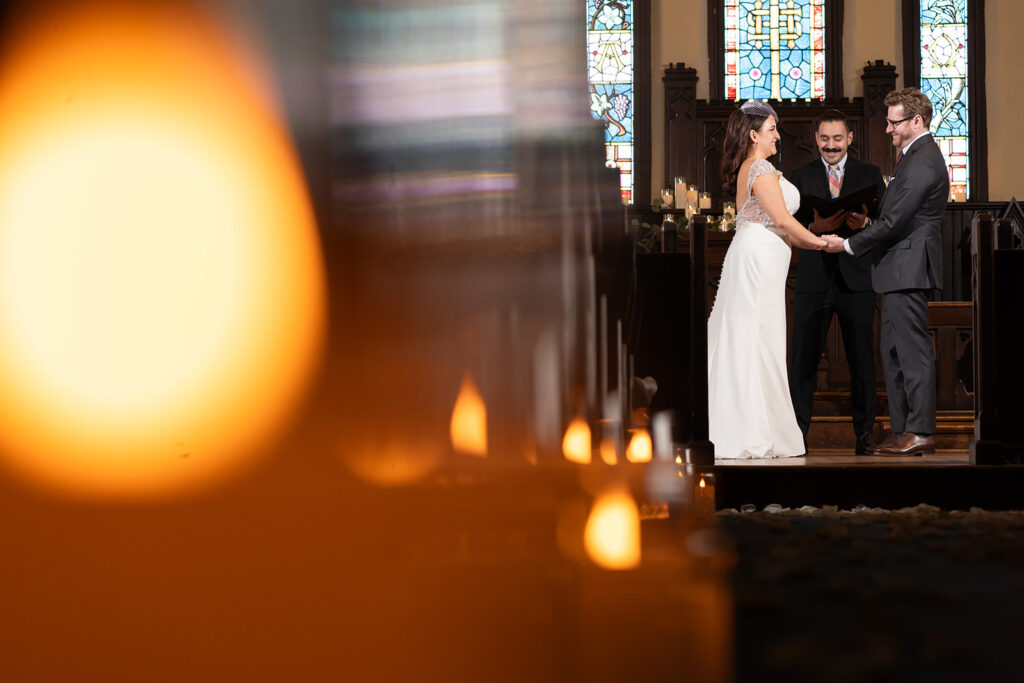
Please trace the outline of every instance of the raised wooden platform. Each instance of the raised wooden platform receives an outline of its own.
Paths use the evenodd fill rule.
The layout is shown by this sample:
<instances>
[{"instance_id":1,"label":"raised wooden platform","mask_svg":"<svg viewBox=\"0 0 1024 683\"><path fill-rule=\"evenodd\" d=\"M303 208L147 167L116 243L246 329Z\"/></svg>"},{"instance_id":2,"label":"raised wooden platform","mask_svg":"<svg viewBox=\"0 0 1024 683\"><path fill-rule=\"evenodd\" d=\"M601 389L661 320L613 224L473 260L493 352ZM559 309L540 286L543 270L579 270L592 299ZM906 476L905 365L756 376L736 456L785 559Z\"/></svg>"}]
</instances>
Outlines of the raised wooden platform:
<instances>
[{"instance_id":1,"label":"raised wooden platform","mask_svg":"<svg viewBox=\"0 0 1024 683\"><path fill-rule=\"evenodd\" d=\"M933 456L894 458L854 455L849 451L838 453L813 453L806 457L763 460L719 460L711 470L715 473L716 505L719 509L734 508L753 503L758 509L773 503L788 507L836 505L843 509L862 505L893 509L925 503L946 509L967 509L974 507L992 510L1024 508L1024 466L971 466L966 450L940 450Z\"/></svg>"}]
</instances>

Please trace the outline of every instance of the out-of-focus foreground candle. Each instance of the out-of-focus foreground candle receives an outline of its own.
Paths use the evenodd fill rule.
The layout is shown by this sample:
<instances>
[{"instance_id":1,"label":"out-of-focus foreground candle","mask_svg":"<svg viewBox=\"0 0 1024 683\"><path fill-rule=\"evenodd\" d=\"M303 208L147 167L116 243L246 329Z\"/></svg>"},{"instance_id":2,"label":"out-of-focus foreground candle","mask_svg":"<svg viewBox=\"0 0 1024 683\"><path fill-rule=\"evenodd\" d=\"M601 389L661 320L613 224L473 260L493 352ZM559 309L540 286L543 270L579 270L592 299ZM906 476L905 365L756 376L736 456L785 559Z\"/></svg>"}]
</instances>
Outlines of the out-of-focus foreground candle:
<instances>
[{"instance_id":1,"label":"out-of-focus foreground candle","mask_svg":"<svg viewBox=\"0 0 1024 683\"><path fill-rule=\"evenodd\" d=\"M217 481L271 447L296 410L320 355L325 312L323 269L313 212L302 174L258 60L213 18L191 3L40 3L11 22L0 71L0 271L0 452L9 468L45 486L80 495L129 498L165 495Z\"/></svg>"},{"instance_id":2,"label":"out-of-focus foreground candle","mask_svg":"<svg viewBox=\"0 0 1024 683\"><path fill-rule=\"evenodd\" d=\"M601 494L595 502L588 518L584 533L585 548L588 555L595 563L607 569L630 569L640 565L640 522L639 511L635 501L625 489L613 488Z\"/></svg>"},{"instance_id":3,"label":"out-of-focus foreground candle","mask_svg":"<svg viewBox=\"0 0 1024 683\"><path fill-rule=\"evenodd\" d=\"M582 464L589 464L592 458L591 447L591 435L589 427L583 417L576 417L569 424L564 435L562 445L564 457L570 461Z\"/></svg>"}]
</instances>

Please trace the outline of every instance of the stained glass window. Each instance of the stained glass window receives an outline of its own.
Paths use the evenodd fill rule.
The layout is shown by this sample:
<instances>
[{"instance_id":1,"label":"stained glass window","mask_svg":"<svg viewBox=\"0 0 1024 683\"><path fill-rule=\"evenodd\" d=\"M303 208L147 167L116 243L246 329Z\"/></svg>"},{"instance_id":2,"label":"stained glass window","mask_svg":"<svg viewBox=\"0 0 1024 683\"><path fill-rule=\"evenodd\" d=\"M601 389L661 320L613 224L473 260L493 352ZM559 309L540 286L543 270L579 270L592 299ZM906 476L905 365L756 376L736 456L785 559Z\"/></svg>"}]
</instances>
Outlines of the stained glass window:
<instances>
[{"instance_id":1,"label":"stained glass window","mask_svg":"<svg viewBox=\"0 0 1024 683\"><path fill-rule=\"evenodd\" d=\"M634 139L633 131L634 67L633 0L587 0L587 48L590 107L594 117L604 123L607 163L619 168L621 192L624 202L633 203L633 173Z\"/></svg>"},{"instance_id":2,"label":"stained glass window","mask_svg":"<svg viewBox=\"0 0 1024 683\"><path fill-rule=\"evenodd\" d=\"M933 116L930 129L944 155L950 176L951 195L962 199L969 196L970 171L968 149L968 128L967 27L968 17L966 0L920 0L921 90L930 100L933 106Z\"/></svg>"},{"instance_id":3,"label":"stained glass window","mask_svg":"<svg viewBox=\"0 0 1024 683\"><path fill-rule=\"evenodd\" d=\"M725 97L732 100L753 98L783 100L806 99L825 99L825 0L723 0Z\"/></svg>"}]
</instances>

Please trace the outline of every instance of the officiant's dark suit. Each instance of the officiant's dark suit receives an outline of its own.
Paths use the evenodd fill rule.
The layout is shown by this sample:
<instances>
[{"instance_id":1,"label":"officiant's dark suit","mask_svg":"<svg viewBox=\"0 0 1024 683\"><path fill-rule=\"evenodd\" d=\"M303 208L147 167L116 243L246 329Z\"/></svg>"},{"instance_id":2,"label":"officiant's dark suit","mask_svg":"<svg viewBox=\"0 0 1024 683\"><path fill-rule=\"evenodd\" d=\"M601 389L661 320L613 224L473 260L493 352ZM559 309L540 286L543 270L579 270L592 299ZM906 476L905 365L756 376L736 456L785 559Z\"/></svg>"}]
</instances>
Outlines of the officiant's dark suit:
<instances>
[{"instance_id":1,"label":"officiant's dark suit","mask_svg":"<svg viewBox=\"0 0 1024 683\"><path fill-rule=\"evenodd\" d=\"M884 294L881 316L880 347L885 375L892 434L875 452L881 456L934 453L935 411L935 373L932 340L929 332L927 299L929 292L942 286L941 227L949 192L948 172L942 155L929 130L932 113L932 105L918 89L909 88L889 93L884 102L888 106L887 130L900 153L876 220L846 240L843 247L857 256L873 250L875 263L872 273L874 291Z\"/></svg>"},{"instance_id":2,"label":"officiant's dark suit","mask_svg":"<svg viewBox=\"0 0 1024 683\"><path fill-rule=\"evenodd\" d=\"M792 354L790 370L790 391L798 423L806 439L811 420L818 365L833 316L838 318L849 369L853 429L857 440L857 453L863 453L875 445L872 436L876 413L876 397L873 329L876 297L871 278L871 256L868 252L857 256L813 250L800 250L794 288ZM880 199L884 194L885 186L880 169L876 166L856 160L846 153L847 145L842 144L840 197L874 184ZM828 163L823 156L793 171L790 180L804 194L825 198L831 198ZM852 140L844 119L831 119L837 122L831 129L842 131ZM855 232L844 225L836 233L843 237L851 237ZM828 118L818 124L818 131L828 131ZM813 231L811 221L804 222Z\"/></svg>"}]
</instances>

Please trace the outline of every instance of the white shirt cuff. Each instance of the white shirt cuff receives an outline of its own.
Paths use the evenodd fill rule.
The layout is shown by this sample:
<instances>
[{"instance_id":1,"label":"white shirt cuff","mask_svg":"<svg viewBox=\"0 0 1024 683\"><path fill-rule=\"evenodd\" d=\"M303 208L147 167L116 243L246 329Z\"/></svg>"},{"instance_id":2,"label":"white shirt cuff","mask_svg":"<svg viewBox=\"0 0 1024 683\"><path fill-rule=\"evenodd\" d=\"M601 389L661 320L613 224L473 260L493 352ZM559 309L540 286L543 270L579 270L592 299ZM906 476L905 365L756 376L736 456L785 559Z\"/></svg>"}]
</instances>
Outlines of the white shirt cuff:
<instances>
[{"instance_id":1,"label":"white shirt cuff","mask_svg":"<svg viewBox=\"0 0 1024 683\"><path fill-rule=\"evenodd\" d=\"M849 240L848 239L844 239L843 241L843 245L846 252L852 256L854 253L851 248L849 244Z\"/></svg>"}]
</instances>

